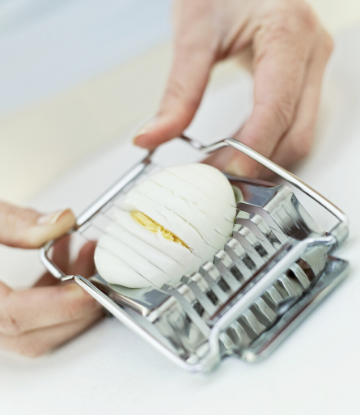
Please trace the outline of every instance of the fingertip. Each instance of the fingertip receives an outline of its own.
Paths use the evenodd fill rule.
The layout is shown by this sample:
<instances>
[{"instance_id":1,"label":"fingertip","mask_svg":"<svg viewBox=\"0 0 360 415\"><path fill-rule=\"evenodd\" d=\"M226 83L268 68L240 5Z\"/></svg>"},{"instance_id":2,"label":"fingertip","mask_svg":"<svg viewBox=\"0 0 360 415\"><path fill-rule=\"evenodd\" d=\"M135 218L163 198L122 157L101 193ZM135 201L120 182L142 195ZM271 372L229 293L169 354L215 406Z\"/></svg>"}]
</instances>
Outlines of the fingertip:
<instances>
[{"instance_id":1,"label":"fingertip","mask_svg":"<svg viewBox=\"0 0 360 415\"><path fill-rule=\"evenodd\" d=\"M144 148L149 148L150 141L149 140L149 135L151 138L151 132L156 131L159 120L157 116L152 118L141 126L137 131L134 136L132 141L134 145Z\"/></svg>"},{"instance_id":2,"label":"fingertip","mask_svg":"<svg viewBox=\"0 0 360 415\"><path fill-rule=\"evenodd\" d=\"M74 227L76 223L76 218L74 214L71 209L65 209L58 214L56 220L51 224L54 225L53 231L55 236L53 237L55 238L62 235Z\"/></svg>"},{"instance_id":3,"label":"fingertip","mask_svg":"<svg viewBox=\"0 0 360 415\"><path fill-rule=\"evenodd\" d=\"M236 157L233 157L228 163L225 167L225 172L229 174L230 175L237 176L241 177L246 176L244 169L244 166L239 161Z\"/></svg>"},{"instance_id":4,"label":"fingertip","mask_svg":"<svg viewBox=\"0 0 360 415\"><path fill-rule=\"evenodd\" d=\"M186 126L179 122L176 118L168 116L163 115L163 116L156 117L138 130L133 139L133 144L137 146L151 150L153 150L160 145L180 135Z\"/></svg>"},{"instance_id":5,"label":"fingertip","mask_svg":"<svg viewBox=\"0 0 360 415\"><path fill-rule=\"evenodd\" d=\"M245 177L256 178L261 170L262 166L253 160L246 156L231 148L225 148L214 153L202 162L212 166L232 176L241 177Z\"/></svg>"},{"instance_id":6,"label":"fingertip","mask_svg":"<svg viewBox=\"0 0 360 415\"><path fill-rule=\"evenodd\" d=\"M239 154L234 154L230 159L226 165L224 169L225 172L230 175L240 177L258 178L260 175L262 170L262 166L257 162Z\"/></svg>"},{"instance_id":7,"label":"fingertip","mask_svg":"<svg viewBox=\"0 0 360 415\"><path fill-rule=\"evenodd\" d=\"M143 133L136 135L132 140L134 145L138 147L147 149L151 150L153 149L151 145L150 147L150 142L147 135L148 134Z\"/></svg>"},{"instance_id":8,"label":"fingertip","mask_svg":"<svg viewBox=\"0 0 360 415\"><path fill-rule=\"evenodd\" d=\"M25 247L36 248L40 247L50 240L59 238L76 225L76 219L71 209L65 209L49 214L40 216L34 225L28 228L24 236L24 243Z\"/></svg>"}]
</instances>

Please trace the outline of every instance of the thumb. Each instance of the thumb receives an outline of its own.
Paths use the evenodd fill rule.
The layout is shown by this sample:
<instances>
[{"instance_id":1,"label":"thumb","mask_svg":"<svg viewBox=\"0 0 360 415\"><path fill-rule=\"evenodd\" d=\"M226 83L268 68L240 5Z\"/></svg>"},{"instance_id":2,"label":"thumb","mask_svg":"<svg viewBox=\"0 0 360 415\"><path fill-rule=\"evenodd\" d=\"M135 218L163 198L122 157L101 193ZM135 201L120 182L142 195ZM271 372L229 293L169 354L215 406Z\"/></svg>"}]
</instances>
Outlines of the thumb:
<instances>
[{"instance_id":1,"label":"thumb","mask_svg":"<svg viewBox=\"0 0 360 415\"><path fill-rule=\"evenodd\" d=\"M70 209L66 209L49 214L43 215L31 209L26 209L14 206L6 203L0 202L0 244L21 248L37 248L41 246L49 240L58 238L75 225L75 217Z\"/></svg>"},{"instance_id":2,"label":"thumb","mask_svg":"<svg viewBox=\"0 0 360 415\"><path fill-rule=\"evenodd\" d=\"M210 71L215 59L215 54L214 50L208 46L208 38L202 34L197 36L193 33L185 35L182 33L175 45L175 52L173 62L165 92L157 116L138 131L134 139L134 144L146 148L153 149L159 145L171 139L180 135L190 123L201 101L206 86L208 82Z\"/></svg>"}]
</instances>

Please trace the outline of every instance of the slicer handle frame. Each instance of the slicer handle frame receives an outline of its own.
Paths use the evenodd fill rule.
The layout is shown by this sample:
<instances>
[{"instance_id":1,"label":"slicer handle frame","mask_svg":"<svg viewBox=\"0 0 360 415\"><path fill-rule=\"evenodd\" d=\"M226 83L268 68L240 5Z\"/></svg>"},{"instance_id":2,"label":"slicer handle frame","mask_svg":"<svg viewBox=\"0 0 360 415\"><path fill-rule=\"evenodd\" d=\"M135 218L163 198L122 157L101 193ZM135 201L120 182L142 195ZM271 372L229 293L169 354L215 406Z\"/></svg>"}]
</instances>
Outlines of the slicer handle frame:
<instances>
[{"instance_id":1,"label":"slicer handle frame","mask_svg":"<svg viewBox=\"0 0 360 415\"><path fill-rule=\"evenodd\" d=\"M40 250L40 259L53 276L63 281L73 279L127 326L151 344L180 367L189 371L210 371L218 362L220 357L219 350L219 335L228 325L231 320L250 304L252 299L265 290L279 275L291 263L298 259L307 248L315 244L325 244L329 246L335 246L342 243L348 235L348 217L332 203L297 177L252 149L232 138L228 138L207 146L187 137L183 134L180 138L203 153L207 154L226 147L231 147L243 153L269 169L306 194L325 208L340 221L330 232L330 235L317 238L308 238L296 244L266 276L259 285L253 287L251 291L219 320L212 329L209 341L210 348L208 354L202 362L190 363L184 361L171 350L162 345L123 310L119 308L116 304L89 281L78 275L67 275L57 267L48 254L55 240L47 242ZM130 183L134 180L150 165L153 152L149 152L145 158L131 169L109 189L102 195L78 217L76 226L69 233L74 232L86 224L114 197Z\"/></svg>"}]
</instances>

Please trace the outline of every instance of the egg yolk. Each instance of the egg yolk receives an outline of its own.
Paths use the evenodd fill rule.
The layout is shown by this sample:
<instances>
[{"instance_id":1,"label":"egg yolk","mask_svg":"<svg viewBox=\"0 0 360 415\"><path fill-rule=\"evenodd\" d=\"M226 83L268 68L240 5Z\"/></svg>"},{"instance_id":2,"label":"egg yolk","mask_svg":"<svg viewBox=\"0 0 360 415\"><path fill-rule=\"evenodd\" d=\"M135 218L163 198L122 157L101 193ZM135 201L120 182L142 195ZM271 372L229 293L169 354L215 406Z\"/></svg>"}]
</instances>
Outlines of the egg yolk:
<instances>
[{"instance_id":1,"label":"egg yolk","mask_svg":"<svg viewBox=\"0 0 360 415\"><path fill-rule=\"evenodd\" d=\"M184 242L174 234L159 224L154 221L149 217L143 213L139 211L132 211L131 214L132 218L138 223L143 226L148 230L154 233L160 232L165 239L172 241L181 245L188 249L190 249L186 243Z\"/></svg>"}]
</instances>

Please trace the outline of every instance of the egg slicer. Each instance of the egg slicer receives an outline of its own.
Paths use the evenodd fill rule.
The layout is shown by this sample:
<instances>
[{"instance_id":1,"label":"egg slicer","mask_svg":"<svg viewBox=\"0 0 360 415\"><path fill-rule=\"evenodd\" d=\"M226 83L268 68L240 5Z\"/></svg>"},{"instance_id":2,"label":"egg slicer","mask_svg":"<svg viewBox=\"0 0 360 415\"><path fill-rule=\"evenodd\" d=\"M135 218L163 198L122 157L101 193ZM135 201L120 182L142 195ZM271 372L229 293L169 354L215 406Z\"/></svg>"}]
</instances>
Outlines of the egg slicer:
<instances>
[{"instance_id":1,"label":"egg slicer","mask_svg":"<svg viewBox=\"0 0 360 415\"><path fill-rule=\"evenodd\" d=\"M204 263L197 272L183 276L180 282L166 284L160 289L155 287L132 289L106 283L99 274L87 279L80 275L66 275L51 258L51 249L56 241L48 242L40 251L41 260L53 276L63 281L73 280L89 293L110 313L180 367L193 372L209 372L227 356L236 356L248 362L258 361L270 354L320 302L345 278L348 272L348 263L331 254L348 237L348 219L338 208L295 176L236 140L228 138L206 147L183 135L181 139L204 154L208 154L225 147L231 147L247 155L275 173L299 191L315 201L316 206L330 213L335 221L328 230L323 229L308 213L288 185L271 183L242 178L228 177L232 185L241 189L244 199L237 207L237 215L232 234L223 249L218 251L211 262ZM156 166L152 159L153 153L149 153L142 161L131 169L77 218L76 226L70 233L93 241L97 239L106 225L111 219L111 211L128 190L154 170Z\"/></svg>"}]
</instances>

